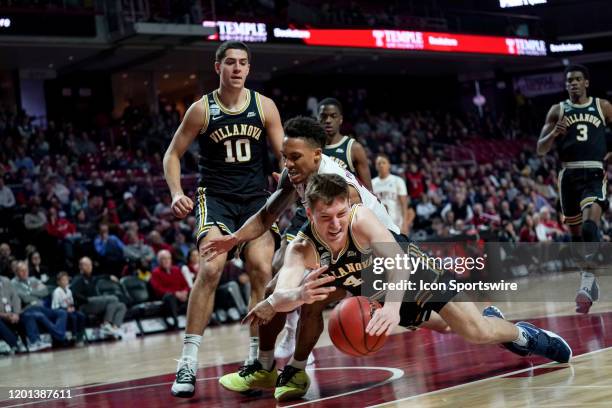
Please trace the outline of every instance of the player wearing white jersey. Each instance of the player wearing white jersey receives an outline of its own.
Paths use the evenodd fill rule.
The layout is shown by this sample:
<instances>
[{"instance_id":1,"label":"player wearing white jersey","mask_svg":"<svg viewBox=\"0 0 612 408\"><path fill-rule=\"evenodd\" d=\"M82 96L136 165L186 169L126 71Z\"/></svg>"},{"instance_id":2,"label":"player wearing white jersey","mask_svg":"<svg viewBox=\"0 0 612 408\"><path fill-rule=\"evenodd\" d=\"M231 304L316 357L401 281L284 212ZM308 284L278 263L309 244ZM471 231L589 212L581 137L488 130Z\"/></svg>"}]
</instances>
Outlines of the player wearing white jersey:
<instances>
[{"instance_id":1,"label":"player wearing white jersey","mask_svg":"<svg viewBox=\"0 0 612 408\"><path fill-rule=\"evenodd\" d=\"M405 181L401 178L390 173L390 162L388 157L380 153L376 159L376 168L379 175L372 180L373 192L385 207L394 223L400 227L403 234L407 234L410 220L408 216L407 205L407 190Z\"/></svg>"}]
</instances>

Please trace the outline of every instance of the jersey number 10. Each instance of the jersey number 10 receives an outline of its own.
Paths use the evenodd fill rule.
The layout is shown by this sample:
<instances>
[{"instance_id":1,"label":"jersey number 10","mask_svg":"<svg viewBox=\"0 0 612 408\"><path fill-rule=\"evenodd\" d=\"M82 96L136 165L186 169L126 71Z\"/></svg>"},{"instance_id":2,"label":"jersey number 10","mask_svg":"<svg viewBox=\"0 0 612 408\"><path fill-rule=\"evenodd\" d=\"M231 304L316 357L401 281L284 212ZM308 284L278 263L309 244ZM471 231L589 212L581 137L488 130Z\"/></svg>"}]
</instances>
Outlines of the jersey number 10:
<instances>
[{"instance_id":1,"label":"jersey number 10","mask_svg":"<svg viewBox=\"0 0 612 408\"><path fill-rule=\"evenodd\" d=\"M232 140L228 140L224 142L226 149L226 156L225 161L226 163L243 162L249 161L251 158L251 154L250 143L249 139L243 139ZM236 143L234 148L233 143Z\"/></svg>"}]
</instances>

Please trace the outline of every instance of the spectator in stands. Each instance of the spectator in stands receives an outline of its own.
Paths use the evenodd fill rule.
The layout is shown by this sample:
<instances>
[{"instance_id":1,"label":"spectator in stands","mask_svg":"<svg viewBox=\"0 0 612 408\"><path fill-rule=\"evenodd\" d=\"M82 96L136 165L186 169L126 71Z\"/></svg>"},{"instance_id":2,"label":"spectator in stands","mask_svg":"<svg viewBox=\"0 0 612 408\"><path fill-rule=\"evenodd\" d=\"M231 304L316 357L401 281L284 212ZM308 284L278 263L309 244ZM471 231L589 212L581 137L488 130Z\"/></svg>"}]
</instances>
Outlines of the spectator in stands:
<instances>
[{"instance_id":1,"label":"spectator in stands","mask_svg":"<svg viewBox=\"0 0 612 408\"><path fill-rule=\"evenodd\" d=\"M51 278L49 270L46 265L42 265L40 252L36 251L32 251L28 256L28 267L29 275L36 278L40 280L44 283L47 283Z\"/></svg>"},{"instance_id":2,"label":"spectator in stands","mask_svg":"<svg viewBox=\"0 0 612 408\"><path fill-rule=\"evenodd\" d=\"M4 340L11 348L11 354L14 354L18 349L18 338L16 332L17 326L20 321L21 302L9 279L0 275L0 339Z\"/></svg>"},{"instance_id":3,"label":"spectator in stands","mask_svg":"<svg viewBox=\"0 0 612 408\"><path fill-rule=\"evenodd\" d=\"M95 230L93 222L87 218L87 213L85 209L82 209L77 212L76 217L76 230L82 240L92 240L95 234Z\"/></svg>"},{"instance_id":4,"label":"spectator in stands","mask_svg":"<svg viewBox=\"0 0 612 408\"><path fill-rule=\"evenodd\" d=\"M180 232L176 232L174 236L174 243L172 246L173 250L172 252L175 259L177 263L183 264L188 262L188 258L191 247L186 241L185 233Z\"/></svg>"},{"instance_id":5,"label":"spectator in stands","mask_svg":"<svg viewBox=\"0 0 612 408\"><path fill-rule=\"evenodd\" d=\"M154 230L149 233L148 237L148 241L153 250L157 253L162 250L172 251L172 246L166 243L159 232Z\"/></svg>"},{"instance_id":6,"label":"spectator in stands","mask_svg":"<svg viewBox=\"0 0 612 408\"><path fill-rule=\"evenodd\" d=\"M405 175L408 189L408 193L413 200L419 200L426 191L425 177L418 168L416 164L412 163L409 170Z\"/></svg>"},{"instance_id":7,"label":"spectator in stands","mask_svg":"<svg viewBox=\"0 0 612 408\"><path fill-rule=\"evenodd\" d=\"M54 291L52 295L52 301L51 305L52 309L61 309L66 311L72 333L75 339L77 346L81 346L84 344L85 334L85 315L75 309L73 296L70 288L68 287L69 283L69 275L64 271L60 271L57 276L57 282L58 286Z\"/></svg>"},{"instance_id":8,"label":"spectator in stands","mask_svg":"<svg viewBox=\"0 0 612 408\"><path fill-rule=\"evenodd\" d=\"M38 332L37 323L41 324L46 328L53 338L61 343L65 341L66 326L67 316L65 311L57 310L53 310L45 306L43 301L49 294L48 288L39 279L29 276L28 266L25 261L18 261L15 266L15 276L11 282L21 301L24 313L28 318L24 323L29 341L36 348L40 343L40 338Z\"/></svg>"},{"instance_id":9,"label":"spectator in stands","mask_svg":"<svg viewBox=\"0 0 612 408\"><path fill-rule=\"evenodd\" d=\"M5 214L4 211L11 209L15 206L16 202L15 197L10 187L5 185L4 177L0 176L0 214Z\"/></svg>"},{"instance_id":10,"label":"spectator in stands","mask_svg":"<svg viewBox=\"0 0 612 408\"><path fill-rule=\"evenodd\" d=\"M131 230L126 233L126 237L127 241L124 247L124 257L128 259L128 261L133 262L137 262L141 260L145 260L148 264L152 261L155 256L155 254L153 250L150 246L146 244L140 239L136 230Z\"/></svg>"},{"instance_id":11,"label":"spectator in stands","mask_svg":"<svg viewBox=\"0 0 612 408\"><path fill-rule=\"evenodd\" d=\"M83 210L87 209L88 205L87 197L84 189L80 188L76 188L74 193L74 197L70 205L70 213L72 217L76 217L79 212Z\"/></svg>"},{"instance_id":12,"label":"spectator in stands","mask_svg":"<svg viewBox=\"0 0 612 408\"><path fill-rule=\"evenodd\" d=\"M11 252L11 246L7 243L2 243L0 246L0 276L11 277L13 274L11 268L12 263L15 259Z\"/></svg>"},{"instance_id":13,"label":"spectator in stands","mask_svg":"<svg viewBox=\"0 0 612 408\"><path fill-rule=\"evenodd\" d=\"M534 226L534 222L532 216L527 214L523 219L521 228L519 234L519 238L520 242L538 242L538 238Z\"/></svg>"},{"instance_id":14,"label":"spectator in stands","mask_svg":"<svg viewBox=\"0 0 612 408\"><path fill-rule=\"evenodd\" d=\"M193 287L193 283L196 277L199 270L199 263L200 257L199 252L197 248L192 248L189 252L188 256L187 263L181 267L181 271L190 289Z\"/></svg>"},{"instance_id":15,"label":"spectator in stands","mask_svg":"<svg viewBox=\"0 0 612 408\"><path fill-rule=\"evenodd\" d=\"M118 212L120 220L123 223L133 221L139 221L143 219L149 219L151 218L150 214L146 208L136 201L135 196L130 192L128 191L123 194L123 203L120 207Z\"/></svg>"},{"instance_id":16,"label":"spectator in stands","mask_svg":"<svg viewBox=\"0 0 612 408\"><path fill-rule=\"evenodd\" d=\"M115 235L109 233L109 228L108 224L102 223L99 227L99 234L94 241L94 245L96 252L100 258L101 269L106 273L113 275L119 275L123 265L124 259L124 243Z\"/></svg>"},{"instance_id":17,"label":"spectator in stands","mask_svg":"<svg viewBox=\"0 0 612 408\"><path fill-rule=\"evenodd\" d=\"M98 278L92 277L93 269L93 264L90 258L84 257L79 260L79 267L80 275L75 277L70 287L74 297L75 305L79 311L88 316L93 315L103 319L100 329L106 335L113 336L120 339L122 335L120 328L123 322L127 309L126 305L120 302L116 296L108 295L98 295L95 288L95 283Z\"/></svg>"},{"instance_id":18,"label":"spectator in stands","mask_svg":"<svg viewBox=\"0 0 612 408\"><path fill-rule=\"evenodd\" d=\"M40 206L40 201L39 197L33 197L30 201L29 207L29 211L25 214L24 219L24 225L29 234L33 234L37 235L42 233L47 223L47 218L44 210Z\"/></svg>"},{"instance_id":19,"label":"spectator in stands","mask_svg":"<svg viewBox=\"0 0 612 408\"><path fill-rule=\"evenodd\" d=\"M186 305L189 293L189 286L178 266L172 265L172 256L169 250L162 250L157 253L158 266L153 269L150 283L156 295L162 299L169 314L173 322L171 326L172 330L178 328L178 317L179 309Z\"/></svg>"},{"instance_id":20,"label":"spectator in stands","mask_svg":"<svg viewBox=\"0 0 612 408\"><path fill-rule=\"evenodd\" d=\"M465 223L470 223L473 217L473 212L471 207L468 202L467 204L465 191L461 190L456 190L454 194L453 199L443 208L441 212L441 216L446 220L447 218L446 214L451 211L454 215L453 219L461 219ZM452 223L448 225L453 225Z\"/></svg>"}]
</instances>

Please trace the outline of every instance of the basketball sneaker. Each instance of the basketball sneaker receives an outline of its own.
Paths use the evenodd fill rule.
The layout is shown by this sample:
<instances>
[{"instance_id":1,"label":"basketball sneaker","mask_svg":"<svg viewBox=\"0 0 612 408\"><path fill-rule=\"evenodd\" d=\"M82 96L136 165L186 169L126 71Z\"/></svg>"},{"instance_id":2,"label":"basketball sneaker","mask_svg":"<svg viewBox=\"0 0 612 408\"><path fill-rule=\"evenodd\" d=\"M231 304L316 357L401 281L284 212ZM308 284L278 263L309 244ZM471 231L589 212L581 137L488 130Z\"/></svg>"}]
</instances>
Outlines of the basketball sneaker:
<instances>
[{"instance_id":1,"label":"basketball sneaker","mask_svg":"<svg viewBox=\"0 0 612 408\"><path fill-rule=\"evenodd\" d=\"M509 343L504 343L500 344L500 346L520 356L528 356L529 352L511 342L507 342ZM499 318L505 320L504 316L500 309L495 306L491 305L484 309L482 313L484 317L494 317Z\"/></svg>"},{"instance_id":2,"label":"basketball sneaker","mask_svg":"<svg viewBox=\"0 0 612 408\"><path fill-rule=\"evenodd\" d=\"M277 381L278 375L277 371L275 368L275 362L269 371L264 369L259 361L255 360L253 363L242 366L238 372L227 374L223 376L219 379L219 383L225 388L231 391L244 393L255 390L264 389L269 389L274 388Z\"/></svg>"},{"instance_id":3,"label":"basketball sneaker","mask_svg":"<svg viewBox=\"0 0 612 408\"><path fill-rule=\"evenodd\" d=\"M280 402L296 399L300 398L305 395L310 385L310 379L305 370L296 368L287 364L278 377L274 394L275 399Z\"/></svg>"},{"instance_id":4,"label":"basketball sneaker","mask_svg":"<svg viewBox=\"0 0 612 408\"><path fill-rule=\"evenodd\" d=\"M518 322L515 326L522 328L527 341L527 346L523 347L519 346L514 343L514 347L527 351L527 355L535 354L561 363L566 363L572 358L572 349L564 339L555 333L539 328L527 322Z\"/></svg>"},{"instance_id":5,"label":"basketball sneaker","mask_svg":"<svg viewBox=\"0 0 612 408\"><path fill-rule=\"evenodd\" d=\"M195 392L196 373L197 367L197 361L188 357L182 357L178 362L176 377L171 389L171 394L176 397L185 398L192 398Z\"/></svg>"},{"instance_id":6,"label":"basketball sneaker","mask_svg":"<svg viewBox=\"0 0 612 408\"><path fill-rule=\"evenodd\" d=\"M577 293L575 300L576 304L576 313L586 314L589 312L593 302L599 300L599 286L595 277L591 276L585 277L583 272L581 280L581 286Z\"/></svg>"}]
</instances>

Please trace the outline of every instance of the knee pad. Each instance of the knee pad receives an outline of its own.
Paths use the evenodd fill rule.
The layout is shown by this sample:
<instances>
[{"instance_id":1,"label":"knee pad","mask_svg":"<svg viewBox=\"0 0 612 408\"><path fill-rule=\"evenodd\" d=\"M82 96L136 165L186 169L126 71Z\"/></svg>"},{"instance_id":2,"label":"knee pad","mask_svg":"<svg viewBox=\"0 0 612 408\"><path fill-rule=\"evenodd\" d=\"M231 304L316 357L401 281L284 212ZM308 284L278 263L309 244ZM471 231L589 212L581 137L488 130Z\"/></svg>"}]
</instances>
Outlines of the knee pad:
<instances>
[{"instance_id":1,"label":"knee pad","mask_svg":"<svg viewBox=\"0 0 612 408\"><path fill-rule=\"evenodd\" d=\"M582 225L581 231L584 242L599 242L600 240L599 229L597 225L594 221L590 220L585 220Z\"/></svg>"}]
</instances>

